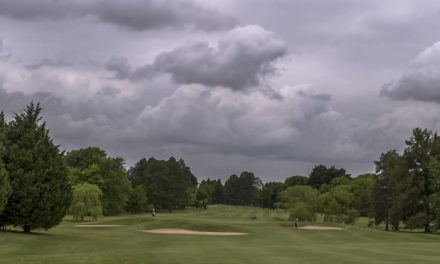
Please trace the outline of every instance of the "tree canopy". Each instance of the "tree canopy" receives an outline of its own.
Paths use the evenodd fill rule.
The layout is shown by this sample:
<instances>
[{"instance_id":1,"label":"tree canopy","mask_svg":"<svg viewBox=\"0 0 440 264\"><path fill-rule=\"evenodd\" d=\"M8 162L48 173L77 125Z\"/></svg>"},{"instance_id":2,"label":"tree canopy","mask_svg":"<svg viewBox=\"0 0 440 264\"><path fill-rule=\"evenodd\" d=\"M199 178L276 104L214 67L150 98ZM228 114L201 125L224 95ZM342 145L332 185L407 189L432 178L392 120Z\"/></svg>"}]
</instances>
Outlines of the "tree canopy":
<instances>
[{"instance_id":1,"label":"tree canopy","mask_svg":"<svg viewBox=\"0 0 440 264\"><path fill-rule=\"evenodd\" d=\"M83 221L85 216L89 216L96 220L102 215L102 207L101 200L103 194L99 187L93 184L81 183L73 186L73 200L70 209L70 211L76 221L80 220Z\"/></svg>"},{"instance_id":2,"label":"tree canopy","mask_svg":"<svg viewBox=\"0 0 440 264\"><path fill-rule=\"evenodd\" d=\"M175 208L184 208L188 203L188 197L187 188L197 188L197 178L192 174L191 170L181 158L178 162L174 157L171 157L167 160L158 160L151 158L147 161L146 159L142 159L129 170L129 178L134 188L140 184L144 184L147 193L148 201L152 203L156 208L168 209L171 210Z\"/></svg>"},{"instance_id":3,"label":"tree canopy","mask_svg":"<svg viewBox=\"0 0 440 264\"><path fill-rule=\"evenodd\" d=\"M321 164L314 167L312 171L309 176L309 180L308 184L313 187L318 189L324 184L330 184L333 179L343 176L349 178L351 174L347 174L345 169L341 168L342 169L337 169L333 166L332 165L329 169L324 165Z\"/></svg>"},{"instance_id":4,"label":"tree canopy","mask_svg":"<svg viewBox=\"0 0 440 264\"><path fill-rule=\"evenodd\" d=\"M103 192L102 199L103 211L104 215L116 215L121 213L126 205L131 188L124 165L124 160L119 157L109 157L105 151L96 147L87 147L67 153L65 159L67 164L70 168L70 176L72 184L87 183L96 185Z\"/></svg>"},{"instance_id":5,"label":"tree canopy","mask_svg":"<svg viewBox=\"0 0 440 264\"><path fill-rule=\"evenodd\" d=\"M30 103L22 113L16 114L13 120L7 124L4 130L4 146L6 150L2 158L3 163L8 173L10 184L12 191L2 215L0 217L0 222L11 225L20 226L27 232L37 228L48 229L60 223L70 205L72 197L71 187L68 177L68 172L63 159L63 154L59 150L58 146L53 143L45 123L41 121L41 108L39 104Z\"/></svg>"},{"instance_id":6,"label":"tree canopy","mask_svg":"<svg viewBox=\"0 0 440 264\"><path fill-rule=\"evenodd\" d=\"M262 186L262 181L251 172L244 171L239 175L241 176L231 175L225 183L224 190L226 203L234 205L250 205L258 203L258 193Z\"/></svg>"}]
</instances>

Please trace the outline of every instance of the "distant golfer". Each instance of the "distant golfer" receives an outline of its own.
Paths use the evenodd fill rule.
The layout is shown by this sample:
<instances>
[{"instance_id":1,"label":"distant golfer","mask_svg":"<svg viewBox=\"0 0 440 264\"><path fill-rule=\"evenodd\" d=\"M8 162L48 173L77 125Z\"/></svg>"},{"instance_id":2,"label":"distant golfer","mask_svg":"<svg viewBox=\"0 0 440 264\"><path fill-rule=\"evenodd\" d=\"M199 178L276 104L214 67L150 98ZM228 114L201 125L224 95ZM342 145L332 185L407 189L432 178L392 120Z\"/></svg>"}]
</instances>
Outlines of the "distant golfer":
<instances>
[{"instance_id":1,"label":"distant golfer","mask_svg":"<svg viewBox=\"0 0 440 264\"><path fill-rule=\"evenodd\" d=\"M152 211L152 216L155 217L156 215L156 211L154 207Z\"/></svg>"},{"instance_id":2,"label":"distant golfer","mask_svg":"<svg viewBox=\"0 0 440 264\"><path fill-rule=\"evenodd\" d=\"M298 228L298 218L296 218L294 224L295 224L295 228Z\"/></svg>"}]
</instances>

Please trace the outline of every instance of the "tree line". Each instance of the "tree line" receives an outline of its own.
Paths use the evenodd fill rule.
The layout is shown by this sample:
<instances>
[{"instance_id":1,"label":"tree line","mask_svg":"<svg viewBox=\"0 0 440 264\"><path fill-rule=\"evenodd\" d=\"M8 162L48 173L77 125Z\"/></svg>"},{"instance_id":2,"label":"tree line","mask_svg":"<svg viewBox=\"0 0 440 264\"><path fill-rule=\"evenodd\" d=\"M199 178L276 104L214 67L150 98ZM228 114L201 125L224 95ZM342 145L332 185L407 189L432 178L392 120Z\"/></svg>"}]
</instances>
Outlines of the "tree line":
<instances>
[{"instance_id":1,"label":"tree line","mask_svg":"<svg viewBox=\"0 0 440 264\"><path fill-rule=\"evenodd\" d=\"M90 147L64 152L51 139L46 124L42 121L40 104L30 103L22 113L17 114L8 123L0 112L0 227L11 226L21 227L26 232L36 229L48 229L60 223L66 214L71 214L75 220L96 219L103 215L117 215L123 213L138 213L151 212L153 207L162 210L183 209L187 207L207 208L207 204L222 204L255 206L273 209L281 208L289 211L291 219L298 218L303 221L315 221L318 215L323 215L325 221L352 224L360 216L370 217L370 225L385 223L385 229L422 228L427 232L438 230L440 223L440 140L438 134L426 129L414 129L413 134L406 142L406 147L401 155L395 149L383 153L375 163L377 173L365 174L352 178L345 169L322 165L315 166L308 176L297 175L288 178L283 182L263 182L251 172L247 171L232 175L224 183L219 179L206 179L199 183L196 177L182 159L171 157L167 160L142 158L127 170L122 157L111 157L103 150L97 147Z\"/></svg>"}]
</instances>

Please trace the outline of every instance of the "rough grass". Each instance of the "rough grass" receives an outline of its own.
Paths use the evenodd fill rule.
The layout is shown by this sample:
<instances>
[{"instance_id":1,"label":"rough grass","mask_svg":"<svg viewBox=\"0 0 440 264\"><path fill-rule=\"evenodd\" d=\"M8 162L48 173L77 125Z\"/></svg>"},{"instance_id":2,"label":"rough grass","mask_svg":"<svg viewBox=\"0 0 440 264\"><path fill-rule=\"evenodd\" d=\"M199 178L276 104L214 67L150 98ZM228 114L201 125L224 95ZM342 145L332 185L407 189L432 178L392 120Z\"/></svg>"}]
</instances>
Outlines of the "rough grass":
<instances>
[{"instance_id":1,"label":"rough grass","mask_svg":"<svg viewBox=\"0 0 440 264\"><path fill-rule=\"evenodd\" d=\"M149 214L108 217L86 224L120 224L125 226L114 228L79 228L74 226L78 223L69 221L69 217L59 226L46 232L42 231L31 234L24 234L20 232L0 232L0 263L266 263L432 263L440 263L440 235L414 232L387 232L366 228L366 220L362 219L356 226L337 225L345 228L340 231L295 230L283 211L275 211L246 207L219 206L203 210L188 210L169 213L160 213L154 218ZM137 230L167 227L182 228L201 231L228 231L250 233L246 236L218 237L212 236L170 235L143 233ZM250 219L256 215L255 221ZM305 225L310 223L299 223Z\"/></svg>"}]
</instances>

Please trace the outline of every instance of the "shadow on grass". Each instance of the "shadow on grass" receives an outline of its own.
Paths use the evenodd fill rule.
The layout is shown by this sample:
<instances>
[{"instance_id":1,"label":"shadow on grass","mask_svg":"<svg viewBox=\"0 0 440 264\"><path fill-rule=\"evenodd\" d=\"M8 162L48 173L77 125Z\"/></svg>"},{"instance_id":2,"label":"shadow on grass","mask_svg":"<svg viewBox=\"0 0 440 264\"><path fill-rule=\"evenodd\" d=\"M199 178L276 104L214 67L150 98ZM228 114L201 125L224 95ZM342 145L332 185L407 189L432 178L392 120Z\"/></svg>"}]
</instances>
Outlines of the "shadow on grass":
<instances>
[{"instance_id":1,"label":"shadow on grass","mask_svg":"<svg viewBox=\"0 0 440 264\"><path fill-rule=\"evenodd\" d=\"M428 233L423 231L425 230L413 230L403 229L405 230L394 231L390 231L392 230L388 231L383 230L381 231L396 233L413 234L417 234L434 235L440 235L440 232L436 231L438 232L432 232Z\"/></svg>"},{"instance_id":2,"label":"shadow on grass","mask_svg":"<svg viewBox=\"0 0 440 264\"><path fill-rule=\"evenodd\" d=\"M5 230L0 230L0 233L10 233L23 235L34 236L45 236L49 237L52 236L56 236L53 234L47 233L44 231L39 231L41 230L36 231L32 231L28 233L24 232L23 230L15 229L7 229Z\"/></svg>"}]
</instances>

